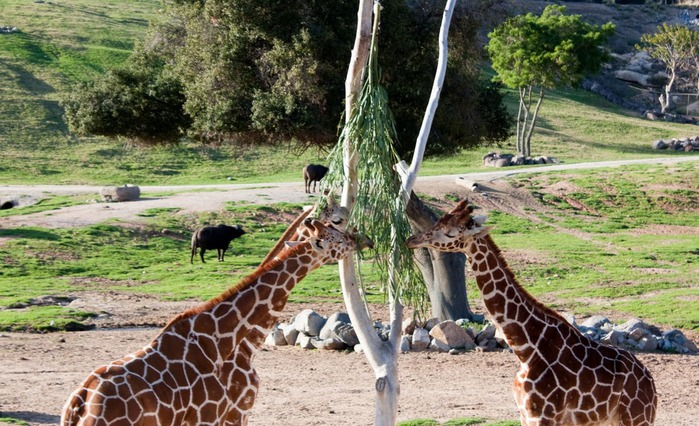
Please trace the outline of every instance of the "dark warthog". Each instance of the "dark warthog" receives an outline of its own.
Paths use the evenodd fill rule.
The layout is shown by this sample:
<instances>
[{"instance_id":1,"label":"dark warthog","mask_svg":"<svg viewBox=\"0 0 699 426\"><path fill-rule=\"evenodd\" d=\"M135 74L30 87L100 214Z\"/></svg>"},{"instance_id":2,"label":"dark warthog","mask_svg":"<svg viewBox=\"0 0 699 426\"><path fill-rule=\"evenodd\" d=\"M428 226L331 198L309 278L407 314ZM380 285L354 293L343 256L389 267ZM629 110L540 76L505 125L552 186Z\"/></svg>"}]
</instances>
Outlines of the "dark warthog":
<instances>
[{"instance_id":1,"label":"dark warthog","mask_svg":"<svg viewBox=\"0 0 699 426\"><path fill-rule=\"evenodd\" d=\"M229 246L232 240L240 237L246 233L239 225L229 226L221 224L216 226L209 226L201 228L193 233L191 241L191 252L190 263L193 263L193 259L196 254L197 247L201 248L200 253L201 260L204 264L204 254L207 249L217 249L218 257L218 261L223 261L225 253Z\"/></svg>"},{"instance_id":2,"label":"dark warthog","mask_svg":"<svg viewBox=\"0 0 699 426\"><path fill-rule=\"evenodd\" d=\"M313 183L313 192L315 192L316 186L316 182L318 182L327 174L328 168L322 165L310 164L303 168L303 174L305 185L305 192L310 194L311 190L311 183Z\"/></svg>"}]
</instances>

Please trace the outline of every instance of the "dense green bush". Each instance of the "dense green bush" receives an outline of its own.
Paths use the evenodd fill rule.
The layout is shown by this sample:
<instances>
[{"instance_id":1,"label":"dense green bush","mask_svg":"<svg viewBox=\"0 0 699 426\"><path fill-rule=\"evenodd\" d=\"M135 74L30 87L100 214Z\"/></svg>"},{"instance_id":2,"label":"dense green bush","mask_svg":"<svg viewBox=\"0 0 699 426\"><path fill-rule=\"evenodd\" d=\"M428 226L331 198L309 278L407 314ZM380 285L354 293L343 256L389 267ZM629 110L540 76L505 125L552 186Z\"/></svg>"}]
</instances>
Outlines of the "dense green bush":
<instances>
[{"instance_id":1,"label":"dense green bush","mask_svg":"<svg viewBox=\"0 0 699 426\"><path fill-rule=\"evenodd\" d=\"M79 134L98 134L113 137L123 136L146 143L157 143L177 140L190 125L191 120L184 112L183 107L185 99L182 86L178 80L163 73L163 67L152 61L141 60L128 66L111 70L101 79L87 83L82 83L74 90L68 93L62 102L70 130Z\"/></svg>"}]
</instances>

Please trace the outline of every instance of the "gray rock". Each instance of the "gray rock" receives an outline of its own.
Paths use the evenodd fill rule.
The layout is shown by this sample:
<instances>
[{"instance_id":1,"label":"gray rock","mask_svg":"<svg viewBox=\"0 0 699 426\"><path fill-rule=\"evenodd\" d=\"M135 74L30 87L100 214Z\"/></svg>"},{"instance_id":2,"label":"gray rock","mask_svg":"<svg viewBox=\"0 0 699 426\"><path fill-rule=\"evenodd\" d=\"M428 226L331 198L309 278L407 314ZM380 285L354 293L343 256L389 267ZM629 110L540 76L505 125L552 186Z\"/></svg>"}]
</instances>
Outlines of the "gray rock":
<instances>
[{"instance_id":1,"label":"gray rock","mask_svg":"<svg viewBox=\"0 0 699 426\"><path fill-rule=\"evenodd\" d=\"M318 335L319 339L324 339L331 338L332 336L333 329L338 326L345 323L340 322L342 321L332 320L329 316L328 321L327 320Z\"/></svg>"},{"instance_id":2,"label":"gray rock","mask_svg":"<svg viewBox=\"0 0 699 426\"><path fill-rule=\"evenodd\" d=\"M624 337L624 333L620 331L616 330L612 330L611 332L607 333L601 337L600 342L608 345L615 346L621 346L625 340Z\"/></svg>"},{"instance_id":3,"label":"gray rock","mask_svg":"<svg viewBox=\"0 0 699 426\"><path fill-rule=\"evenodd\" d=\"M414 332L412 336L411 346L413 351L422 351L428 348L430 343L430 338L429 333L426 329L417 327Z\"/></svg>"},{"instance_id":4,"label":"gray rock","mask_svg":"<svg viewBox=\"0 0 699 426\"><path fill-rule=\"evenodd\" d=\"M266 336L265 340L265 344L269 346L284 346L288 344L285 338L282 330L276 327Z\"/></svg>"},{"instance_id":5,"label":"gray rock","mask_svg":"<svg viewBox=\"0 0 699 426\"><path fill-rule=\"evenodd\" d=\"M411 344L412 336L410 335L403 335L402 337L401 335L400 351L403 353L409 352L411 349Z\"/></svg>"},{"instance_id":6,"label":"gray rock","mask_svg":"<svg viewBox=\"0 0 699 426\"><path fill-rule=\"evenodd\" d=\"M348 346L352 347L359 344L359 340L354 329L352 325L338 321L336 321L334 326L331 330L331 338L339 340Z\"/></svg>"},{"instance_id":7,"label":"gray rock","mask_svg":"<svg viewBox=\"0 0 699 426\"><path fill-rule=\"evenodd\" d=\"M304 333L299 333L299 334L296 340L296 344L302 348L305 349L314 349L315 347L312 341L312 337Z\"/></svg>"},{"instance_id":8,"label":"gray rock","mask_svg":"<svg viewBox=\"0 0 699 426\"><path fill-rule=\"evenodd\" d=\"M493 324L489 324L481 330L475 338L475 342L479 345L484 342L495 339L496 330Z\"/></svg>"},{"instance_id":9,"label":"gray rock","mask_svg":"<svg viewBox=\"0 0 699 426\"><path fill-rule=\"evenodd\" d=\"M495 351L498 347L499 346L498 342L494 339L488 339L490 340L485 340L480 343L476 348L478 351L478 349L483 352L490 352Z\"/></svg>"},{"instance_id":10,"label":"gray rock","mask_svg":"<svg viewBox=\"0 0 699 426\"><path fill-rule=\"evenodd\" d=\"M327 322L338 321L349 324L351 324L351 320L348 313L339 311L332 314L327 318Z\"/></svg>"},{"instance_id":11,"label":"gray rock","mask_svg":"<svg viewBox=\"0 0 699 426\"><path fill-rule=\"evenodd\" d=\"M297 315L294 321L294 325L297 331L302 332L310 336L318 336L322 328L326 321L327 320L311 309L306 309Z\"/></svg>"},{"instance_id":12,"label":"gray rock","mask_svg":"<svg viewBox=\"0 0 699 426\"><path fill-rule=\"evenodd\" d=\"M492 165L497 168L499 168L506 167L510 165L510 160L505 158L501 158L496 160L495 161Z\"/></svg>"},{"instance_id":13,"label":"gray rock","mask_svg":"<svg viewBox=\"0 0 699 426\"><path fill-rule=\"evenodd\" d=\"M315 339L315 338L311 340L313 344L317 349L332 350L343 350L347 348L346 344L338 339L334 338L322 339Z\"/></svg>"},{"instance_id":14,"label":"gray rock","mask_svg":"<svg viewBox=\"0 0 699 426\"><path fill-rule=\"evenodd\" d=\"M296 345L296 341L299 334L295 327L293 323L285 323L278 326L282 331L286 341L288 345L292 346Z\"/></svg>"},{"instance_id":15,"label":"gray rock","mask_svg":"<svg viewBox=\"0 0 699 426\"><path fill-rule=\"evenodd\" d=\"M593 315L582 322L581 325L582 327L595 328L601 328L605 324L611 324L608 318L601 315Z\"/></svg>"},{"instance_id":16,"label":"gray rock","mask_svg":"<svg viewBox=\"0 0 699 426\"><path fill-rule=\"evenodd\" d=\"M651 143L653 149L662 150L663 150L668 148L668 144L663 140L656 140Z\"/></svg>"},{"instance_id":17,"label":"gray rock","mask_svg":"<svg viewBox=\"0 0 699 426\"><path fill-rule=\"evenodd\" d=\"M620 325L615 326L614 329L623 332L626 336L632 332L637 329L642 329L647 330L648 328L644 322L637 318L633 318Z\"/></svg>"},{"instance_id":18,"label":"gray rock","mask_svg":"<svg viewBox=\"0 0 699 426\"><path fill-rule=\"evenodd\" d=\"M644 351L655 351L658 347L658 343L654 336L649 336L643 337L636 343L635 347L639 350Z\"/></svg>"},{"instance_id":19,"label":"gray rock","mask_svg":"<svg viewBox=\"0 0 699 426\"><path fill-rule=\"evenodd\" d=\"M449 352L451 349L451 347L443 342L440 341L436 339L432 339L430 343L429 348L430 350L440 352Z\"/></svg>"},{"instance_id":20,"label":"gray rock","mask_svg":"<svg viewBox=\"0 0 699 426\"><path fill-rule=\"evenodd\" d=\"M436 318L431 318L426 321L423 327L424 328L429 331L430 330L436 325L440 323L440 320Z\"/></svg>"}]
</instances>

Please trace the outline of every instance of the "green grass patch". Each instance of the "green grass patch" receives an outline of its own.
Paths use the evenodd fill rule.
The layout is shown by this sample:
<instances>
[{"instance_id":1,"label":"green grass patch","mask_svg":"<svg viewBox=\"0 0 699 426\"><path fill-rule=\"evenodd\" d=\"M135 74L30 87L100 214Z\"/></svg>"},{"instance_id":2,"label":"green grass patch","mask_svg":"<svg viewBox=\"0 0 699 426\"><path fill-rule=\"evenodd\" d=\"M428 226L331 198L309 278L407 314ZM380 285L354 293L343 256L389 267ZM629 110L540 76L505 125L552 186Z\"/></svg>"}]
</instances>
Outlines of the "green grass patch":
<instances>
[{"instance_id":1,"label":"green grass patch","mask_svg":"<svg viewBox=\"0 0 699 426\"><path fill-rule=\"evenodd\" d=\"M95 202L98 198L89 198L84 195L75 195L73 196L55 196L38 200L36 203L24 206L12 208L13 209L0 210L0 217L6 217L18 215L23 215L47 211L55 210L66 207L84 204L88 202Z\"/></svg>"},{"instance_id":2,"label":"green grass patch","mask_svg":"<svg viewBox=\"0 0 699 426\"><path fill-rule=\"evenodd\" d=\"M69 331L73 331L84 330L88 328L81 322L86 319L95 316L95 314L83 312L73 309L56 306L47 306L43 307L32 307L20 309L4 309L0 310L0 330L5 331L21 331L44 332L58 331L62 330Z\"/></svg>"},{"instance_id":3,"label":"green grass patch","mask_svg":"<svg viewBox=\"0 0 699 426\"><path fill-rule=\"evenodd\" d=\"M290 223L302 210L301 205L282 204L270 206L236 206L222 211L191 215L178 214L176 209L149 209L145 215L149 223L139 228L103 224L80 228L50 229L24 227L16 229L0 229L0 236L6 240L0 247L0 258L5 261L0 276L0 329L44 330L47 322L54 321L54 328L71 327L69 320L77 313L70 313L65 321L58 319L56 312L67 308L51 306L33 306L29 309L13 310L8 307L26 304L42 296L57 296L78 295L84 291L112 291L153 295L166 300L208 300L253 272ZM239 224L249 233L231 243L224 262L216 262L215 251L207 251L203 265L197 256L190 265L190 239L192 231L200 226L219 223ZM312 278L303 280L295 288L289 301L327 301L341 303L342 297L336 265L327 265L311 273ZM376 280L377 275L369 263L363 268L368 274L365 284L369 302L380 302L385 299Z\"/></svg>"},{"instance_id":4,"label":"green grass patch","mask_svg":"<svg viewBox=\"0 0 699 426\"><path fill-rule=\"evenodd\" d=\"M6 417L0 416L0 424L13 424L27 426L30 424L27 422L22 420L9 417Z\"/></svg>"}]
</instances>

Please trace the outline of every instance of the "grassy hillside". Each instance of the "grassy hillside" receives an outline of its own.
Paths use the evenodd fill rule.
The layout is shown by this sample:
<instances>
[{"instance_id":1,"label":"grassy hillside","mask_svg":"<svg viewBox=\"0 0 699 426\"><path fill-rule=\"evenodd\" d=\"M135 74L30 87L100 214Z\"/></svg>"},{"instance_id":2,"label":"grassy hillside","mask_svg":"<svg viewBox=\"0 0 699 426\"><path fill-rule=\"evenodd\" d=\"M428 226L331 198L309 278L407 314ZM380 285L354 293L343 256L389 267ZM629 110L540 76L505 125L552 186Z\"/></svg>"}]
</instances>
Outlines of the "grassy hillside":
<instances>
[{"instance_id":1,"label":"grassy hillside","mask_svg":"<svg viewBox=\"0 0 699 426\"><path fill-rule=\"evenodd\" d=\"M0 5L0 25L16 26L21 32L0 35L0 131L0 182L7 184L39 183L154 184L221 183L233 178L237 183L298 180L303 164L325 161L325 152L310 151L299 155L290 149L245 149L228 145L203 147L192 143L149 149L134 147L123 141L112 141L101 138L75 138L68 134L58 102L61 93L71 89L71 84L86 80L125 60L136 41L143 36L150 18L155 17L160 3L156 1L114 0L95 2L84 0L39 3L19 0L5 0ZM651 122L619 109L594 95L576 90L552 92L542 105L540 131L534 135L533 151L535 155L552 155L566 162L636 158L655 156L649 145L656 138L691 135L697 131L694 126ZM484 147L446 158L427 159L422 170L423 175L479 170L482 155L490 150L512 151L512 141L500 147ZM514 93L507 99L512 112L516 107Z\"/></svg>"}]
</instances>

